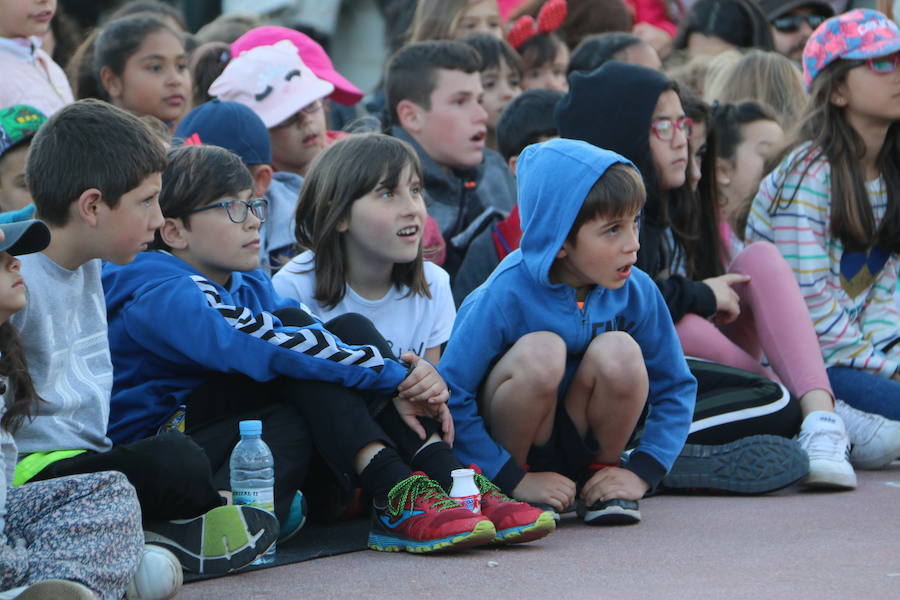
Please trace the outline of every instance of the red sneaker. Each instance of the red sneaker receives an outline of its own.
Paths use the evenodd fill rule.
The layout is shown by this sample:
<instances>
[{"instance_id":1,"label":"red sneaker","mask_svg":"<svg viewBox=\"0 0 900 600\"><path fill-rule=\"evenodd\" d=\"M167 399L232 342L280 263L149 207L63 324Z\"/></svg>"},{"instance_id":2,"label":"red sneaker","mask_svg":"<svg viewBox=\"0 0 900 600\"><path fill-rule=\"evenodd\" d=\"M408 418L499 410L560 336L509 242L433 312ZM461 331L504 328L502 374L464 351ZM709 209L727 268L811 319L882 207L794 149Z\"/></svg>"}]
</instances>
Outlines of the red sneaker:
<instances>
[{"instance_id":1,"label":"red sneaker","mask_svg":"<svg viewBox=\"0 0 900 600\"><path fill-rule=\"evenodd\" d=\"M375 507L367 547L376 550L390 552L405 551L415 553L426 553L482 545L494 541L496 531L492 523L487 517L472 512L460 506L445 493L439 484L420 472L416 472L393 487L388 494L388 503L386 507Z\"/></svg>"},{"instance_id":2,"label":"red sneaker","mask_svg":"<svg viewBox=\"0 0 900 600\"><path fill-rule=\"evenodd\" d=\"M505 544L524 543L540 539L555 530L556 522L551 512L541 510L527 503L514 500L505 495L483 474L477 465L469 465L475 472L475 482L481 492L481 514L489 519L497 531L493 542Z\"/></svg>"}]
</instances>

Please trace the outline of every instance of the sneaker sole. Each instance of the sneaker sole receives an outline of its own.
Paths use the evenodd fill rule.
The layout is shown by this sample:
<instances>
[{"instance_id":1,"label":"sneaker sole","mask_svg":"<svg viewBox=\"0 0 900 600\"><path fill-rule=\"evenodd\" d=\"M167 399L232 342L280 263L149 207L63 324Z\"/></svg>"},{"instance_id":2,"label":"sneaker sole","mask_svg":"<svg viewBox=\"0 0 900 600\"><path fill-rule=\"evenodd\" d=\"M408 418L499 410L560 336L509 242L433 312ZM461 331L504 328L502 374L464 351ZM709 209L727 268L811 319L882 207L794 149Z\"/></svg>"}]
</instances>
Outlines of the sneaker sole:
<instances>
[{"instance_id":1,"label":"sneaker sole","mask_svg":"<svg viewBox=\"0 0 900 600\"><path fill-rule=\"evenodd\" d=\"M627 525L636 524L641 521L641 515L639 510L625 508L620 506L612 505L600 510L588 510L582 501L577 504L577 514L586 524L594 526L617 525Z\"/></svg>"},{"instance_id":2,"label":"sneaker sole","mask_svg":"<svg viewBox=\"0 0 900 600\"><path fill-rule=\"evenodd\" d=\"M540 539L552 533L556 528L556 521L553 516L549 511L543 511L535 522L526 525L499 530L496 533L494 543L507 545L508 544L526 543Z\"/></svg>"},{"instance_id":3,"label":"sneaker sole","mask_svg":"<svg viewBox=\"0 0 900 600\"><path fill-rule=\"evenodd\" d=\"M270 512L248 506L221 506L193 519L156 523L152 530L145 531L145 541L165 548L174 554L184 569L201 574L225 574L245 567L267 551L275 542L278 529L278 521Z\"/></svg>"},{"instance_id":4,"label":"sneaker sole","mask_svg":"<svg viewBox=\"0 0 900 600\"><path fill-rule=\"evenodd\" d=\"M820 473L817 475L812 472L802 480L801 485L807 488L825 490L851 490L857 488L857 478L855 473L846 474L840 473Z\"/></svg>"},{"instance_id":5,"label":"sneaker sole","mask_svg":"<svg viewBox=\"0 0 900 600\"><path fill-rule=\"evenodd\" d=\"M665 487L673 489L704 489L743 494L763 494L787 487L803 479L809 473L809 462L805 453L794 440L770 435L755 435L722 445L686 445L663 481Z\"/></svg>"},{"instance_id":6,"label":"sneaker sole","mask_svg":"<svg viewBox=\"0 0 900 600\"><path fill-rule=\"evenodd\" d=\"M412 553L431 553L465 548L482 545L490 542L494 539L496 532L493 525L490 521L485 520L479 522L471 531L449 536L435 540L421 541L370 532L367 545L370 549L385 552L397 552L404 551Z\"/></svg>"}]
</instances>

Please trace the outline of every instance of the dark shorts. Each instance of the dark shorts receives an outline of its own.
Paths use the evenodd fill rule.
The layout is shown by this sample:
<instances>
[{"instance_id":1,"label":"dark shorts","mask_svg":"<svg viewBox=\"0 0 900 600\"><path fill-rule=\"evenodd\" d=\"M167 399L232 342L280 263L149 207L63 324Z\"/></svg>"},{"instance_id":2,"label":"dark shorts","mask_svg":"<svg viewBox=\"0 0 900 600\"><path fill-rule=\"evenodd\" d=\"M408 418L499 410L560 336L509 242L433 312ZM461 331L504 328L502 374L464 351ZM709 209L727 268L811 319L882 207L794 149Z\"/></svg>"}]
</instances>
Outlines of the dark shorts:
<instances>
[{"instance_id":1,"label":"dark shorts","mask_svg":"<svg viewBox=\"0 0 900 600\"><path fill-rule=\"evenodd\" d=\"M580 435L565 407L565 398L569 386L582 359L582 355L569 355L567 359L565 373L558 390L554 423L549 440L542 446L532 446L527 457L529 471L553 471L574 479L578 478L588 464L591 463L599 450L599 444L589 427L584 436Z\"/></svg>"}]
</instances>

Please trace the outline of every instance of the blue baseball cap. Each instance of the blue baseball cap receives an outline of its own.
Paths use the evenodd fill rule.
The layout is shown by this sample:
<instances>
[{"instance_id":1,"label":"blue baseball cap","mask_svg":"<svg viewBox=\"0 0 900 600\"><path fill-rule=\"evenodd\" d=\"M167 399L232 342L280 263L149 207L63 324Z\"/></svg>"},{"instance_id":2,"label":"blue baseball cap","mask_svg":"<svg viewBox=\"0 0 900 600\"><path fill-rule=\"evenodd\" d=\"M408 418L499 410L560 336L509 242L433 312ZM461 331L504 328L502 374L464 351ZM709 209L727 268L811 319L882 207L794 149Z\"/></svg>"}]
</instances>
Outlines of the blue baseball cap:
<instances>
[{"instance_id":1,"label":"blue baseball cap","mask_svg":"<svg viewBox=\"0 0 900 600\"><path fill-rule=\"evenodd\" d=\"M19 255L39 252L47 247L51 238L50 230L44 222L33 219L0 224L0 229L3 233L3 239L0 243L0 252L6 252L12 255Z\"/></svg>"},{"instance_id":2,"label":"blue baseball cap","mask_svg":"<svg viewBox=\"0 0 900 600\"><path fill-rule=\"evenodd\" d=\"M195 108L187 114L177 127L173 138L176 145L191 145L204 144L222 147L238 155L246 165L272 164L271 144L268 130L259 116L251 108L239 103L214 99Z\"/></svg>"}]
</instances>

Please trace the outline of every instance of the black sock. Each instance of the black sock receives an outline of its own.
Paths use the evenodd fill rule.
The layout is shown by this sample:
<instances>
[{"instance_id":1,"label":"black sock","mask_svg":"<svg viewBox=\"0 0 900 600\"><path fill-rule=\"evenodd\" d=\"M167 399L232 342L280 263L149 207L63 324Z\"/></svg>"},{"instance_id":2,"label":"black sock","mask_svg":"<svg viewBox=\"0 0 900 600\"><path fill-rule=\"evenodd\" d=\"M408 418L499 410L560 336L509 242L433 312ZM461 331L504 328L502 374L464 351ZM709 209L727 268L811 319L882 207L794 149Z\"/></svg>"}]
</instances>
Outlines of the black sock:
<instances>
[{"instance_id":1,"label":"black sock","mask_svg":"<svg viewBox=\"0 0 900 600\"><path fill-rule=\"evenodd\" d=\"M435 481L448 493L452 484L451 471L458 468L464 468L447 443L443 441L439 441L427 445L418 452L411 460L411 467L417 471L422 471Z\"/></svg>"},{"instance_id":2,"label":"black sock","mask_svg":"<svg viewBox=\"0 0 900 600\"><path fill-rule=\"evenodd\" d=\"M377 506L382 507L386 506L388 493L394 485L411 475L411 471L393 448L385 447L374 456L360 474L360 484L365 491L371 494Z\"/></svg>"}]
</instances>

